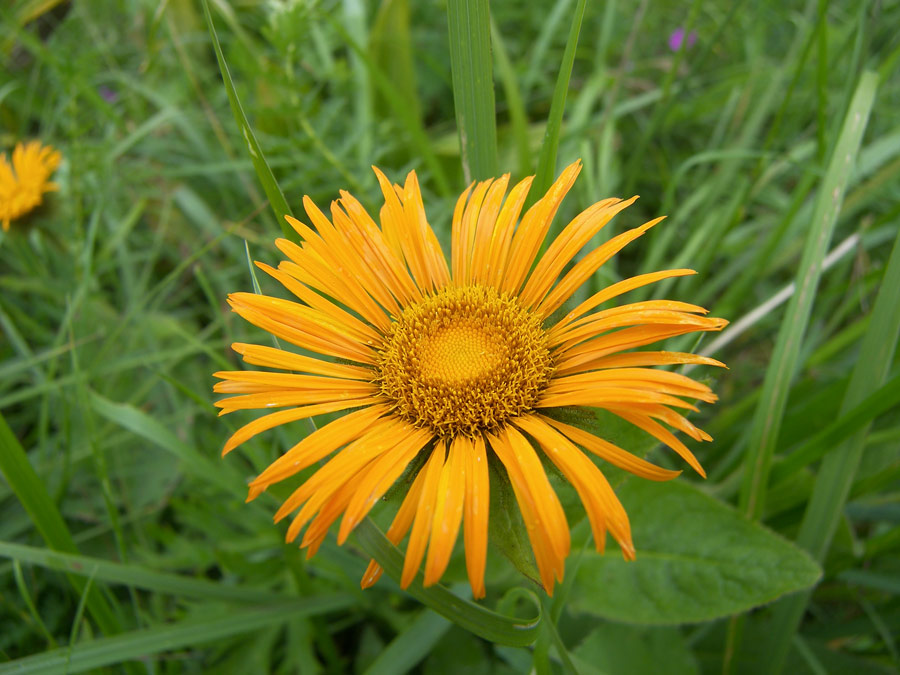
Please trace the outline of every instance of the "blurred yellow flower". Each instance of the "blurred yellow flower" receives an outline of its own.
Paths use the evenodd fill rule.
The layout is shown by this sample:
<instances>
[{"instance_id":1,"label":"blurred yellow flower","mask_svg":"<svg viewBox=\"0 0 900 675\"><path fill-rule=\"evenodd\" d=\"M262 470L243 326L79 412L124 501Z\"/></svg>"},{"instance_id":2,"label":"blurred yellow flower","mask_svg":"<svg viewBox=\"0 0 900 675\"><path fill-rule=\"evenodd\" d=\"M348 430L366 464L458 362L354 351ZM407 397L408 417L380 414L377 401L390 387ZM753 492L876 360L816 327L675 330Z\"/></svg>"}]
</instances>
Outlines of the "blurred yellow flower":
<instances>
[{"instance_id":1,"label":"blurred yellow flower","mask_svg":"<svg viewBox=\"0 0 900 675\"><path fill-rule=\"evenodd\" d=\"M12 166L8 161L5 153L0 156L0 222L4 231L9 230L10 222L27 214L42 203L44 193L58 190L58 185L48 180L61 162L61 154L50 146L43 146L37 141L32 141L26 144L18 143L12 154Z\"/></svg>"},{"instance_id":2,"label":"blurred yellow flower","mask_svg":"<svg viewBox=\"0 0 900 675\"><path fill-rule=\"evenodd\" d=\"M275 516L277 521L299 509L286 534L291 542L308 523L301 545L312 555L323 542L332 524L342 516L337 542L341 544L397 479L409 470L411 484L386 535L396 545L410 532L400 584L406 588L424 561L424 585L436 584L444 573L462 525L468 577L475 597L483 597L490 495L489 462L508 477L524 520L543 587L549 594L562 575L571 540L565 514L545 472L538 450L570 481L584 504L598 550L602 550L609 530L628 560L635 556L627 514L602 473L584 451L650 480L669 480L680 473L660 468L593 434L552 417L552 408L583 405L608 410L667 444L702 476L703 470L691 451L661 422L699 441L711 439L675 409L697 409L687 400L716 401L710 388L678 373L647 367L689 363L722 366L716 360L684 353L629 350L690 332L722 330L727 321L703 316L707 310L684 302L653 300L593 311L621 294L660 280L694 273L678 268L625 279L597 292L548 327L547 321L607 260L662 219L619 234L570 265L582 248L617 214L637 198L601 200L577 216L536 261L552 219L582 167L576 161L519 221L532 178L521 181L505 197L510 176L479 183L460 196L452 220L452 249L449 265L427 220L415 171L408 175L404 186L394 185L376 168L384 197L379 226L347 191L331 207L331 220L306 197L303 202L313 228L289 217L303 244L280 239L275 243L288 259L275 268L257 262L301 302L247 293L229 295L233 310L258 327L323 359L260 345L233 344L247 363L289 372L219 372L216 392L236 395L217 402L223 414L237 410L283 408L243 426L225 443L225 454L264 430L319 414L355 409L302 439L251 482L249 497L335 454L286 500ZM372 560L361 585L376 582L382 569Z\"/></svg>"}]
</instances>

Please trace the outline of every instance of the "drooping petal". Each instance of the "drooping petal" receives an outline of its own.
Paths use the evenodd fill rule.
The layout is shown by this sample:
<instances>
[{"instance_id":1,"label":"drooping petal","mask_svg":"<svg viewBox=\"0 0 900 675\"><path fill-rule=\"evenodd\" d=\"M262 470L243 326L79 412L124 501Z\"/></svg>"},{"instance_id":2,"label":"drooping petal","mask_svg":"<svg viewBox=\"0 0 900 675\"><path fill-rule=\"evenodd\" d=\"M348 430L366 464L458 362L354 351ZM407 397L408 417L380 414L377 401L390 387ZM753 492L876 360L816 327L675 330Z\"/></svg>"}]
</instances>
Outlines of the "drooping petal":
<instances>
[{"instance_id":1,"label":"drooping petal","mask_svg":"<svg viewBox=\"0 0 900 675\"><path fill-rule=\"evenodd\" d=\"M485 443L484 438L478 435L471 442L471 446L466 449L466 486L464 520L464 538L467 572L474 598L478 599L485 596L484 574L486 565L490 498L490 486ZM469 443L468 437L462 436L463 444Z\"/></svg>"},{"instance_id":2,"label":"drooping petal","mask_svg":"<svg viewBox=\"0 0 900 675\"><path fill-rule=\"evenodd\" d=\"M682 472L669 470L657 466L589 432L579 428L539 414L535 416L545 423L553 427L574 442L604 460L620 468L643 478L656 481L666 481L677 477Z\"/></svg>"},{"instance_id":3,"label":"drooping petal","mask_svg":"<svg viewBox=\"0 0 900 675\"><path fill-rule=\"evenodd\" d=\"M431 586L439 581L446 568L453 550L461 523L466 486L466 471L468 456L472 450L470 440L460 434L450 444L448 460L443 467L438 487L438 494L434 512L430 542L425 564L424 586Z\"/></svg>"},{"instance_id":4,"label":"drooping petal","mask_svg":"<svg viewBox=\"0 0 900 675\"><path fill-rule=\"evenodd\" d=\"M425 480L426 472L422 469L417 475L401 504L389 528L385 534L389 541L395 545L399 544L411 527L418 508L420 497ZM369 564L361 580L361 587L365 589L373 585L380 577L384 570L373 558Z\"/></svg>"},{"instance_id":5,"label":"drooping petal","mask_svg":"<svg viewBox=\"0 0 900 675\"><path fill-rule=\"evenodd\" d=\"M430 458L422 470L425 474L422 490L419 500L413 525L408 544L401 576L401 588L407 588L417 573L426 549L432 525L434 509L437 498L437 492L440 478L444 464L445 454L445 445L443 441L437 442Z\"/></svg>"},{"instance_id":6,"label":"drooping petal","mask_svg":"<svg viewBox=\"0 0 900 675\"><path fill-rule=\"evenodd\" d=\"M564 559L568 554L570 545L569 530L562 507L532 447L520 432L508 426L500 429L496 435L490 433L487 437L495 453L506 469L523 517L544 587L548 594L552 594L554 578L562 582L564 572Z\"/></svg>"},{"instance_id":7,"label":"drooping petal","mask_svg":"<svg viewBox=\"0 0 900 675\"><path fill-rule=\"evenodd\" d=\"M373 464L365 474L356 481L356 491L345 512L338 535L338 544L343 544L349 534L400 476L415 457L432 437L431 430L410 429L405 437L390 451Z\"/></svg>"},{"instance_id":8,"label":"drooping petal","mask_svg":"<svg viewBox=\"0 0 900 675\"><path fill-rule=\"evenodd\" d=\"M635 555L628 516L602 472L565 437L535 416L524 416L515 419L514 423L534 438L552 461L575 488L584 506L590 522L598 550L603 550L606 528L610 531L619 544L626 559L634 559Z\"/></svg>"}]
</instances>

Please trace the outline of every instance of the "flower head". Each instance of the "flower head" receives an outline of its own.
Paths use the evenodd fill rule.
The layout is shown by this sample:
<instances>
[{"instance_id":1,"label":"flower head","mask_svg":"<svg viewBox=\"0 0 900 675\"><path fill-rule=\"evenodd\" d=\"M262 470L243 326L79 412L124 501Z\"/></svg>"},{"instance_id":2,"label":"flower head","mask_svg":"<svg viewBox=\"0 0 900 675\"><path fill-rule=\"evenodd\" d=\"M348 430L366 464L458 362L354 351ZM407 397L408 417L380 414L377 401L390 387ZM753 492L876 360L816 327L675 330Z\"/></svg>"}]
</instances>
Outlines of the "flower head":
<instances>
[{"instance_id":1,"label":"flower head","mask_svg":"<svg viewBox=\"0 0 900 675\"><path fill-rule=\"evenodd\" d=\"M59 165L61 160L60 153L49 146L43 146L37 141L32 141L26 144L18 143L12 154L12 166L8 161L5 153L0 156L0 222L4 231L9 230L10 222L27 214L42 203L44 193L59 189L57 184L48 181L51 175Z\"/></svg>"},{"instance_id":2,"label":"flower head","mask_svg":"<svg viewBox=\"0 0 900 675\"><path fill-rule=\"evenodd\" d=\"M402 474L409 474L410 486L386 535L397 545L409 534L401 584L408 586L425 558L424 584L434 584L442 577L462 526L468 575L475 597L483 597L490 493L489 461L504 469L518 501L544 588L550 593L562 575L571 540L564 512L542 466L541 453L572 483L584 505L599 551L609 530L627 559L635 557L628 517L590 453L646 479L667 480L679 474L654 465L582 429L555 419L553 408L583 406L606 409L656 437L704 474L693 454L664 424L698 440L711 440L677 410L696 410L690 400L716 401L711 389L683 375L650 366L692 363L722 366L715 360L685 353L629 350L690 332L720 330L727 322L704 316L706 309L682 302L655 300L596 309L626 292L660 280L694 273L681 268L642 275L617 282L581 302L550 327L548 321L607 260L662 219L619 234L569 265L596 233L634 200L607 199L588 208L568 224L539 260L535 260L555 214L581 168L578 161L566 169L550 190L519 219L532 178L525 179L507 192L509 176L472 185L458 200L452 222L452 249L449 265L426 218L415 172L410 172L403 186L393 185L376 169L385 200L378 226L355 198L345 192L331 206L331 220L306 197L303 204L314 229L288 216L303 243L275 242L288 259L275 268L256 263L297 298L298 302L248 293L230 294L230 306L246 320L316 356L251 344L232 345L247 363L289 372L218 372L217 392L237 395L217 402L223 414L241 409L280 408L240 428L225 444L225 453L266 429L323 413L353 410L302 439L251 482L249 498L330 456L280 507L276 521L296 512L286 534L290 542L306 527L301 543L312 556L339 517L339 545ZM375 582L382 571L373 560L363 578L363 587Z\"/></svg>"}]
</instances>

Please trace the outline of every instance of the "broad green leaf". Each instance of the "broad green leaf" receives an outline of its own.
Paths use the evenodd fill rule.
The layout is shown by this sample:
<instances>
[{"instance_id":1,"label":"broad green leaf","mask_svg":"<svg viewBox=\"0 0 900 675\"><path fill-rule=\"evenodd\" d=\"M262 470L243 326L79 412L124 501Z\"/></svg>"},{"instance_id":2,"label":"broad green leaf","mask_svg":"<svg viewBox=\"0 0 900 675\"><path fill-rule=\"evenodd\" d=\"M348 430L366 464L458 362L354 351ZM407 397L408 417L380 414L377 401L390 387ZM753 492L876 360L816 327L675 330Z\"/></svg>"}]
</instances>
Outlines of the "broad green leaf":
<instances>
[{"instance_id":1,"label":"broad green leaf","mask_svg":"<svg viewBox=\"0 0 900 675\"><path fill-rule=\"evenodd\" d=\"M666 675L693 675L699 672L698 666L678 629L670 627L640 627L606 623L590 633L572 653L582 675L591 675L627 673L631 675L655 675L660 672L660 665L665 664Z\"/></svg>"},{"instance_id":2,"label":"broad green leaf","mask_svg":"<svg viewBox=\"0 0 900 675\"><path fill-rule=\"evenodd\" d=\"M630 516L637 555L636 562L626 562L618 555L586 553L577 573L571 605L574 609L616 621L638 624L673 624L707 621L745 611L812 585L822 575L819 567L806 553L762 526L749 521L733 509L682 481L658 483L634 479L625 484L617 491Z\"/></svg>"}]
</instances>

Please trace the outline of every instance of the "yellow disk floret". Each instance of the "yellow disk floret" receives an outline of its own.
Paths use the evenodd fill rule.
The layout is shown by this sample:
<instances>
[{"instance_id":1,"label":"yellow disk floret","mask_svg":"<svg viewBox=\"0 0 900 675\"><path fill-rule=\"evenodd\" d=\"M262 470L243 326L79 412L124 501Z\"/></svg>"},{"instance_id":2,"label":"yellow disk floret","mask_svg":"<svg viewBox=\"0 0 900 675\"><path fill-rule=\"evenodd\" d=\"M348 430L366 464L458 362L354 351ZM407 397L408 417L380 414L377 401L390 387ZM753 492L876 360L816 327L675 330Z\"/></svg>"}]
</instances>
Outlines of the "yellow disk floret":
<instances>
[{"instance_id":1,"label":"yellow disk floret","mask_svg":"<svg viewBox=\"0 0 900 675\"><path fill-rule=\"evenodd\" d=\"M379 383L383 395L393 402L396 413L417 427L430 429L438 436L451 437L461 433L470 436L495 429L506 420L530 411L549 380L553 370L547 339L538 316L526 310L512 297L500 294L493 288L477 285L446 288L406 308L393 324L378 357Z\"/></svg>"}]
</instances>

